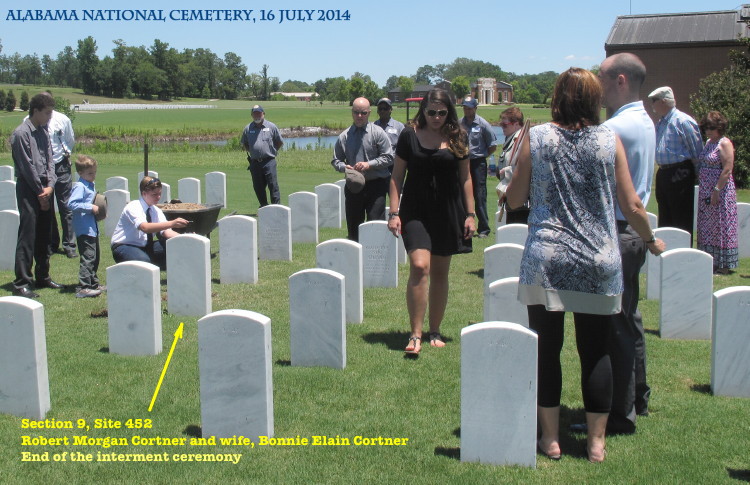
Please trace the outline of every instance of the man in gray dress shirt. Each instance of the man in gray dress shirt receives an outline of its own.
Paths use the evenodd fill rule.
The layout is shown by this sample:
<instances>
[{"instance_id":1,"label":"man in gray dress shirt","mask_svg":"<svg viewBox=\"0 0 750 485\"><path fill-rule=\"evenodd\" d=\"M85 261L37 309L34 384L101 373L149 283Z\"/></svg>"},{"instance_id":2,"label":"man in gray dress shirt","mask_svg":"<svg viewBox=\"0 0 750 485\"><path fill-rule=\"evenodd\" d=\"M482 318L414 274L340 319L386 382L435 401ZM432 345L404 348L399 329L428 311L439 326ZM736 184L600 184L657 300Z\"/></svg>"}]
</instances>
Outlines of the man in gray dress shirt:
<instances>
[{"instance_id":1,"label":"man in gray dress shirt","mask_svg":"<svg viewBox=\"0 0 750 485\"><path fill-rule=\"evenodd\" d=\"M497 147L497 138L490 124L483 118L476 114L478 103L476 99L471 97L466 97L462 104L465 116L459 121L468 135L469 145L470 171L472 180L475 209L478 220L477 232L479 237L486 237L490 234L489 219L487 209L487 190L486 186L487 170L487 158L494 153Z\"/></svg>"},{"instance_id":2,"label":"man in gray dress shirt","mask_svg":"<svg viewBox=\"0 0 750 485\"><path fill-rule=\"evenodd\" d=\"M276 125L265 119L264 110L259 104L252 107L253 122L246 126L241 137L241 144L248 154L249 165L248 169L251 173L253 186L261 208L269 204L266 193L266 186L271 196L271 204L280 204L280 192L277 177L277 169L276 160L277 152L283 145L283 140Z\"/></svg>"},{"instance_id":3,"label":"man in gray dress shirt","mask_svg":"<svg viewBox=\"0 0 750 485\"><path fill-rule=\"evenodd\" d=\"M49 273L49 242L52 220L51 202L56 178L49 136L45 128L51 119L55 100L47 93L40 93L31 98L29 108L29 117L16 128L10 138L11 148L17 176L16 197L20 216L15 261L15 279L13 283L13 295L31 298L40 296L31 289L33 277L37 288L50 288L59 289L63 286L51 280ZM36 266L32 277L32 266L35 261Z\"/></svg>"},{"instance_id":4,"label":"man in gray dress shirt","mask_svg":"<svg viewBox=\"0 0 750 485\"><path fill-rule=\"evenodd\" d=\"M340 134L334 146L334 156L331 163L335 170L343 173L349 168L363 175L365 183L362 187L345 186L345 207L349 240L358 241L359 225L364 222L366 216L368 221L385 219L385 199L389 186L390 173L388 169L393 163L393 152L390 140L383 129L368 121L370 111L370 102L365 98L361 97L354 100L352 107L353 126Z\"/></svg>"}]
</instances>

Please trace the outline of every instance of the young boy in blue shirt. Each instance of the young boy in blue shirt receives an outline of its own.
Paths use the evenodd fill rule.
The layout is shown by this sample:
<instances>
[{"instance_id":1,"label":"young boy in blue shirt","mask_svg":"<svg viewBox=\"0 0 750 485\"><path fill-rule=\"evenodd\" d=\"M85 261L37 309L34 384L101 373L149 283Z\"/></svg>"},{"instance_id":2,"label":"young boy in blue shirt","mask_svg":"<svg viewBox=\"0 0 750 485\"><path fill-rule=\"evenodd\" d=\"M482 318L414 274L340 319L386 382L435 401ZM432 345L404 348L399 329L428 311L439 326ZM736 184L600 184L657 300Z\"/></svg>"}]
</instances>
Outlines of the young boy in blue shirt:
<instances>
[{"instance_id":1,"label":"young boy in blue shirt","mask_svg":"<svg viewBox=\"0 0 750 485\"><path fill-rule=\"evenodd\" d=\"M98 269L100 257L98 230L96 218L98 207L93 203L96 193L94 185L97 169L97 160L84 155L78 155L75 165L79 176L79 181L74 184L69 200L68 205L72 212L72 220L80 256L79 285L76 298L98 297L104 288L100 284L96 273Z\"/></svg>"}]
</instances>

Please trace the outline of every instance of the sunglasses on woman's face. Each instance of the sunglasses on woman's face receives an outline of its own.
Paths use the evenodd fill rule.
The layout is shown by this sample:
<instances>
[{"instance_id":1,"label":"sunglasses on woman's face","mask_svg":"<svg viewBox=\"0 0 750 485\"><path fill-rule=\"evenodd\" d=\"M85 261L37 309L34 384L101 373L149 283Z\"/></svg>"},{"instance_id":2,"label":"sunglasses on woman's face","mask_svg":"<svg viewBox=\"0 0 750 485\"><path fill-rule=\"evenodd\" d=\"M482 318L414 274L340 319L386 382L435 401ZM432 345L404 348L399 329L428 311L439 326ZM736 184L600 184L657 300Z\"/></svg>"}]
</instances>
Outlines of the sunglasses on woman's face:
<instances>
[{"instance_id":1,"label":"sunglasses on woman's face","mask_svg":"<svg viewBox=\"0 0 750 485\"><path fill-rule=\"evenodd\" d=\"M448 113L448 110L438 110L430 109L425 111L426 115L430 117L437 117L435 116L442 117L446 117Z\"/></svg>"}]
</instances>

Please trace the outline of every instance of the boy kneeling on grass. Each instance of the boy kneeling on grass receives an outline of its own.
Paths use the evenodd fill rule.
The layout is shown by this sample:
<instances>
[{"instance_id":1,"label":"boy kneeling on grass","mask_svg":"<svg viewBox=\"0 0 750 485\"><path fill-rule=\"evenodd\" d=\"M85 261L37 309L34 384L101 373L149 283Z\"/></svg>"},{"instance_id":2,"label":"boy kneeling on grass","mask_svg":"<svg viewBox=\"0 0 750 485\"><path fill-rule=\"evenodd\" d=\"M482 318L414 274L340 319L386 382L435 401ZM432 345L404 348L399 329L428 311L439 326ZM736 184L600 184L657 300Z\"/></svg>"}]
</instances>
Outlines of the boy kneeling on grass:
<instances>
[{"instance_id":1,"label":"boy kneeling on grass","mask_svg":"<svg viewBox=\"0 0 750 485\"><path fill-rule=\"evenodd\" d=\"M76 295L77 298L98 297L106 288L100 285L97 274L100 258L99 236L96 216L99 210L94 201L96 194L94 183L97 171L97 160L84 155L78 155L75 165L79 176L79 181L75 183L72 189L68 204L72 212L72 220L80 256L79 284Z\"/></svg>"}]
</instances>

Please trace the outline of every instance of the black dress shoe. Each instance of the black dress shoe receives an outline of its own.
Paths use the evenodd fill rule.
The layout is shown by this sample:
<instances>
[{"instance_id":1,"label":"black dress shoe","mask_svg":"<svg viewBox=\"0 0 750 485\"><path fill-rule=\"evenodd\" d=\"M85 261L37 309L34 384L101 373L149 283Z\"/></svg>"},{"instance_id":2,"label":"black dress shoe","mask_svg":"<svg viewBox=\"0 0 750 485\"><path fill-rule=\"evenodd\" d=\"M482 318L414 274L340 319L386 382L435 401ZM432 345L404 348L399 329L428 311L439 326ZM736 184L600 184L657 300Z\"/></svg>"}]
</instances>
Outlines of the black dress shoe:
<instances>
[{"instance_id":1,"label":"black dress shoe","mask_svg":"<svg viewBox=\"0 0 750 485\"><path fill-rule=\"evenodd\" d=\"M66 286L55 282L49 278L48 279L42 280L38 280L35 284L36 288L41 288L62 289Z\"/></svg>"},{"instance_id":2,"label":"black dress shoe","mask_svg":"<svg viewBox=\"0 0 750 485\"><path fill-rule=\"evenodd\" d=\"M13 295L16 296L28 298L37 298L40 296L39 295L27 287L21 287L23 288L13 290Z\"/></svg>"},{"instance_id":3,"label":"black dress shoe","mask_svg":"<svg viewBox=\"0 0 750 485\"><path fill-rule=\"evenodd\" d=\"M78 252L77 254L76 250L67 250L66 253L67 258L73 259L78 257Z\"/></svg>"}]
</instances>

